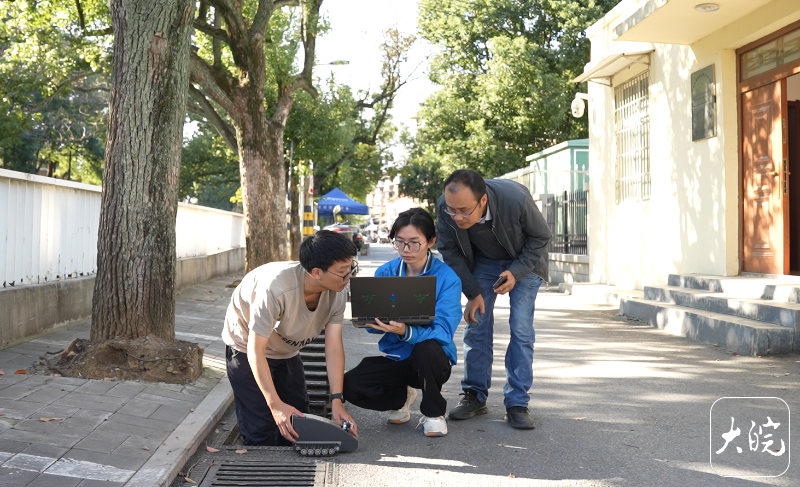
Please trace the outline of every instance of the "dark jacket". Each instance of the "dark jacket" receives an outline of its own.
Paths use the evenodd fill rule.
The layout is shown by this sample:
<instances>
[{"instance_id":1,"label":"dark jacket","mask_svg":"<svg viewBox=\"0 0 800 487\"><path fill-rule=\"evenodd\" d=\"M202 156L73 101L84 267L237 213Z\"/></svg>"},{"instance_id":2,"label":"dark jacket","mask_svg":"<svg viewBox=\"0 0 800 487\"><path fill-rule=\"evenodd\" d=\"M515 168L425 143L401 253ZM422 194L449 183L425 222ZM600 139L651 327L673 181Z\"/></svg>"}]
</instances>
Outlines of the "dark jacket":
<instances>
[{"instance_id":1,"label":"dark jacket","mask_svg":"<svg viewBox=\"0 0 800 487\"><path fill-rule=\"evenodd\" d=\"M526 187L511 180L499 179L486 180L489 207L492 217L490 221L493 232L504 249L515 259L508 269L518 281L532 272L544 280L548 281L547 245L551 237L549 227ZM438 248L447 264L454 270L461 280L463 293L469 300L481 294L481 287L472 273L474 266L474 257L467 230L459 228L448 214L440 210L437 223L438 239ZM438 200L438 208L445 206L445 199L443 194Z\"/></svg>"}]
</instances>

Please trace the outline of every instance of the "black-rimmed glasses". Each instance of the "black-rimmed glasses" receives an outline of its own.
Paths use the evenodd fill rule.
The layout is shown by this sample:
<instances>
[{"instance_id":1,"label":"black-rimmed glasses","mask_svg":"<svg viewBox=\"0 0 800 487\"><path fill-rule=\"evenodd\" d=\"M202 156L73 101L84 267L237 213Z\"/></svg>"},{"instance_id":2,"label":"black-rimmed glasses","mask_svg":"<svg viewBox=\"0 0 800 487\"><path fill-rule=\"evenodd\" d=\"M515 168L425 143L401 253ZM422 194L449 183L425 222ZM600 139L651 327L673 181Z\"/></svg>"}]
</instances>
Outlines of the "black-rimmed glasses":
<instances>
[{"instance_id":1,"label":"black-rimmed glasses","mask_svg":"<svg viewBox=\"0 0 800 487\"><path fill-rule=\"evenodd\" d=\"M469 213L458 212L451 209L445 205L441 206L441 211L451 216L458 216L465 219L470 217L473 212L477 209L480 204L480 200Z\"/></svg>"},{"instance_id":2,"label":"black-rimmed glasses","mask_svg":"<svg viewBox=\"0 0 800 487\"><path fill-rule=\"evenodd\" d=\"M351 265L351 268L349 272L342 276L331 271L326 271L338 277L342 278L343 281L346 280L353 275L357 273L359 267L357 261L354 260Z\"/></svg>"},{"instance_id":3,"label":"black-rimmed glasses","mask_svg":"<svg viewBox=\"0 0 800 487\"><path fill-rule=\"evenodd\" d=\"M421 250L422 243L413 241L409 242L398 240L393 240L393 246L396 250L401 252L407 247L411 252L415 253Z\"/></svg>"}]
</instances>

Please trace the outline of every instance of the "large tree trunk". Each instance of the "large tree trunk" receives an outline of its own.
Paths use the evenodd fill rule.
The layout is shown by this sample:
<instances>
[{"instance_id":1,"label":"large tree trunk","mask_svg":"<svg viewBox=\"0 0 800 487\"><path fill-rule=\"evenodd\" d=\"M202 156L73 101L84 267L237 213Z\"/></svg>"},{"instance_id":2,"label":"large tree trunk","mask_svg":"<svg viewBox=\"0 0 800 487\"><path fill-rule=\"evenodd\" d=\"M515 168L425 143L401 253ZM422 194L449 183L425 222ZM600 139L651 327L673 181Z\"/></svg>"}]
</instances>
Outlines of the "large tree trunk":
<instances>
[{"instance_id":1,"label":"large tree trunk","mask_svg":"<svg viewBox=\"0 0 800 487\"><path fill-rule=\"evenodd\" d=\"M249 272L262 265L273 261L286 260L288 256L286 222L286 181L284 172L283 131L282 127L276 128L272 122L266 119L262 84L260 89L256 86L248 86L236 92L234 98L235 112L243 116L233 116L236 131L239 154L246 241L245 272Z\"/></svg>"},{"instance_id":2,"label":"large tree trunk","mask_svg":"<svg viewBox=\"0 0 800 487\"><path fill-rule=\"evenodd\" d=\"M114 30L113 77L98 242L98 268L93 300L91 341L118 338L133 339L148 336L174 340L175 228L179 167L186 96L189 83L189 44L194 3L188 0L111 0L110 5Z\"/></svg>"}]
</instances>

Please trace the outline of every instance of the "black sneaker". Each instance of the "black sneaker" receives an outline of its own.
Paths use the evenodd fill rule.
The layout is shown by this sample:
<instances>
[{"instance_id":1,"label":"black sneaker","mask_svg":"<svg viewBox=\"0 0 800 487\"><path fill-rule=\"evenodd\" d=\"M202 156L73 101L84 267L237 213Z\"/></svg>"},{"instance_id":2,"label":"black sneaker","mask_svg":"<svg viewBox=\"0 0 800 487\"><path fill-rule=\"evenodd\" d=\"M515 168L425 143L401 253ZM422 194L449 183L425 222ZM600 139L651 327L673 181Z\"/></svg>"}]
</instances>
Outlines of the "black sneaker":
<instances>
[{"instance_id":1,"label":"black sneaker","mask_svg":"<svg viewBox=\"0 0 800 487\"><path fill-rule=\"evenodd\" d=\"M529 412L527 407L523 406L514 406L506 408L507 412L504 419L513 427L519 429L535 429L535 423Z\"/></svg>"},{"instance_id":2,"label":"black sneaker","mask_svg":"<svg viewBox=\"0 0 800 487\"><path fill-rule=\"evenodd\" d=\"M463 420L471 418L474 416L488 413L488 409L485 402L482 402L478 400L476 392L470 389L466 389L461 395L464 396L460 401L457 407L450 411L449 416L452 419L459 420Z\"/></svg>"}]
</instances>

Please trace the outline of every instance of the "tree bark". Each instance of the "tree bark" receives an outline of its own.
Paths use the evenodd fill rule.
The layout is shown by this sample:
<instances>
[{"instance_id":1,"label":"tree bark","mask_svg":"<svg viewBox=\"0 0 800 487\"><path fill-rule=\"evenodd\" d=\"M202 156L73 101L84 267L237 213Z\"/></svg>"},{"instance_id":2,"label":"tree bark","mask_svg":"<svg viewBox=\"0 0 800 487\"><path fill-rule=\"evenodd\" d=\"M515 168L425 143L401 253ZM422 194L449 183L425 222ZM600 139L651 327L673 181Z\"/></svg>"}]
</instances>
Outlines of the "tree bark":
<instances>
[{"instance_id":1,"label":"tree bark","mask_svg":"<svg viewBox=\"0 0 800 487\"><path fill-rule=\"evenodd\" d=\"M290 207L290 259L295 261L299 260L299 248L302 242L303 238L302 228L301 224L300 211L303 206L302 195L300 176L297 171L293 171L291 176L290 185L291 204Z\"/></svg>"},{"instance_id":2,"label":"tree bark","mask_svg":"<svg viewBox=\"0 0 800 487\"><path fill-rule=\"evenodd\" d=\"M178 179L186 96L189 83L189 46L194 4L188 0L110 0L110 7L114 33L112 88L98 242L98 268L93 300L91 341L118 338L132 339L149 336L174 340L175 243Z\"/></svg>"}]
</instances>

